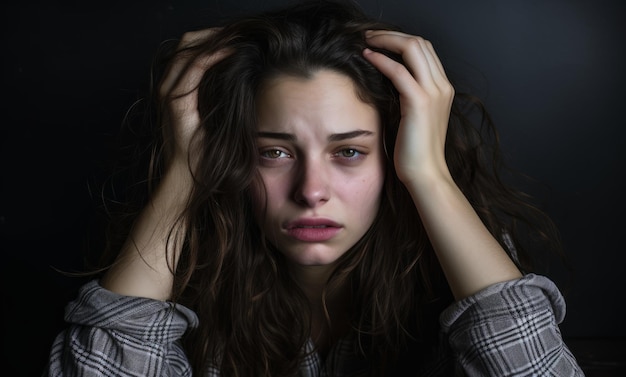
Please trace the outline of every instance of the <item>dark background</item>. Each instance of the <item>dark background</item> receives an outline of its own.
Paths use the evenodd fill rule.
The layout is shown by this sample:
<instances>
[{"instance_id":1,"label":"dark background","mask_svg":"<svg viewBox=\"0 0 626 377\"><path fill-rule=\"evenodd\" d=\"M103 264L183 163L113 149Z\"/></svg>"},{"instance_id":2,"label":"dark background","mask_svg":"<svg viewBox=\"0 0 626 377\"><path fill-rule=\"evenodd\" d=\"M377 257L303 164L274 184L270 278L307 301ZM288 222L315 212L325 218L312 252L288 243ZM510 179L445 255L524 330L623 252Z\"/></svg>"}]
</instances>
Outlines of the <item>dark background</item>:
<instances>
[{"instance_id":1,"label":"dark background","mask_svg":"<svg viewBox=\"0 0 626 377\"><path fill-rule=\"evenodd\" d=\"M475 1L364 0L360 3L368 12L432 40L450 74L465 77L464 83L485 100L501 133L507 163L545 184L530 189L560 228L574 275L567 275L558 267L550 272L567 297L568 314L560 330L590 374L597 375L626 359L624 344L626 329L623 312L625 249L622 237L625 225L626 122L623 116L626 80L625 6L621 0L568 1L564 0ZM4 363L0 367L14 376L40 375L55 334L62 328L63 307L83 280L64 276L54 269L79 271L86 251L92 248L95 204L93 188L101 179L123 116L131 104L142 96L148 82L151 58L162 40L180 37L184 31L208 27L216 19L282 4L290 1L209 0L180 2L28 1L1 5L2 98L0 107L0 226L2 261Z\"/></svg>"}]
</instances>

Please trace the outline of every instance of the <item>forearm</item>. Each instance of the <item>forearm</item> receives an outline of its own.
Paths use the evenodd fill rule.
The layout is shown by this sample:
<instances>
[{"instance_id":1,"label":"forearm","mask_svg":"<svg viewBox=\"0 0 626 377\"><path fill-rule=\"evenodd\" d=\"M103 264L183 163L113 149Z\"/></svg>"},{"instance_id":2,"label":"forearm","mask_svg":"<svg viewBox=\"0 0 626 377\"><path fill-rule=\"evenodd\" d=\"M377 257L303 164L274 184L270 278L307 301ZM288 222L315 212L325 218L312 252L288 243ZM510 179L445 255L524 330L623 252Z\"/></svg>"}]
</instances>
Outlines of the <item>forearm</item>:
<instances>
[{"instance_id":1,"label":"forearm","mask_svg":"<svg viewBox=\"0 0 626 377\"><path fill-rule=\"evenodd\" d=\"M151 201L141 213L130 234L115 265L107 272L101 282L104 287L120 294L165 300L171 297L174 270L178 259L186 225L180 218L194 183L189 169L197 164L196 159L202 155L202 145L193 145L193 141L197 142L202 139L202 131L198 135L200 120L198 110L197 88L205 72L213 63L222 58L223 54L196 57L194 62L188 60L191 56L181 54L174 57L166 75L159 88L159 93L167 107L164 128L164 138L170 148L171 162ZM185 34L179 46L182 50L188 46L210 37L215 31L210 29Z\"/></svg>"},{"instance_id":2,"label":"forearm","mask_svg":"<svg viewBox=\"0 0 626 377\"><path fill-rule=\"evenodd\" d=\"M459 299L469 296L488 286L496 283L518 278L522 275L511 259L485 226L469 202L448 174L433 175L414 180L407 186L411 194L433 247L455 297Z\"/></svg>"},{"instance_id":3,"label":"forearm","mask_svg":"<svg viewBox=\"0 0 626 377\"><path fill-rule=\"evenodd\" d=\"M165 300L170 297L173 283L173 276L172 269L176 267L186 223L178 220L188 198L192 185L192 178L186 161L175 160L165 174L150 201L142 211L134 225L114 265L109 269L101 280L101 285L105 288L119 294Z\"/></svg>"}]
</instances>

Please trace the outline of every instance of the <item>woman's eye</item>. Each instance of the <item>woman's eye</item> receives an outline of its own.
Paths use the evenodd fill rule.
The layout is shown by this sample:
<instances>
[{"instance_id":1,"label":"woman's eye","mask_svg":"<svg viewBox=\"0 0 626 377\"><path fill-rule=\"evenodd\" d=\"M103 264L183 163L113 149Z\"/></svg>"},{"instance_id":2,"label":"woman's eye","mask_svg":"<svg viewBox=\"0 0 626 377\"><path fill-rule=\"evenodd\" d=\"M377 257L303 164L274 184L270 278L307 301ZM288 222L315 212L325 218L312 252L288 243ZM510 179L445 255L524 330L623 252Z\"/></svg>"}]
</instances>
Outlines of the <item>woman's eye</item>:
<instances>
[{"instance_id":1,"label":"woman's eye","mask_svg":"<svg viewBox=\"0 0 626 377\"><path fill-rule=\"evenodd\" d=\"M338 151L335 155L336 157L347 160L351 161L356 160L358 160L364 157L364 153L356 149L352 148L346 148Z\"/></svg>"},{"instance_id":2,"label":"woman's eye","mask_svg":"<svg viewBox=\"0 0 626 377\"><path fill-rule=\"evenodd\" d=\"M340 152L341 156L343 157L352 158L360 154L357 150L353 149L345 149L341 151Z\"/></svg>"},{"instance_id":3,"label":"woman's eye","mask_svg":"<svg viewBox=\"0 0 626 377\"><path fill-rule=\"evenodd\" d=\"M288 154L280 150L276 149L272 149L270 150L262 151L261 154L262 157L270 159L275 159L287 157L289 156Z\"/></svg>"}]
</instances>

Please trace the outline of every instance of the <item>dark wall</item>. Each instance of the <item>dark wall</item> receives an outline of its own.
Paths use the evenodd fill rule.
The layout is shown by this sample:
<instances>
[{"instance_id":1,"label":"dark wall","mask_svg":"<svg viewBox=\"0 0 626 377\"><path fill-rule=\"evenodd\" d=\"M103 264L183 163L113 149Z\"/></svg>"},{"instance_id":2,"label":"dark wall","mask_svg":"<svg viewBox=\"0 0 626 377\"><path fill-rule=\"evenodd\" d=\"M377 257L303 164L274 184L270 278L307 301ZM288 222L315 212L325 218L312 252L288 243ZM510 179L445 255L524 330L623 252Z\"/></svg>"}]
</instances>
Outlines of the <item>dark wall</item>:
<instances>
[{"instance_id":1,"label":"dark wall","mask_svg":"<svg viewBox=\"0 0 626 377\"><path fill-rule=\"evenodd\" d=\"M0 224L4 309L3 356L12 375L38 375L53 337L62 327L63 308L82 280L65 277L54 269L80 270L94 224L94 201L90 187L99 181L124 113L146 88L151 57L162 40L179 37L184 31L205 27L221 16L261 9L288 1L208 1L134 2L27 1L2 6L2 90L0 132ZM370 0L360 2L368 11L433 41L451 75L458 75L485 100L501 132L503 145L509 164L546 184L533 193L558 224L575 275L569 279L557 268L553 277L563 284L569 312L561 328L565 337L625 337L626 328L618 307L626 296L622 279L626 252L621 236L625 227L626 124L622 112L626 82L624 8L620 0L572 1L466 1Z\"/></svg>"}]
</instances>

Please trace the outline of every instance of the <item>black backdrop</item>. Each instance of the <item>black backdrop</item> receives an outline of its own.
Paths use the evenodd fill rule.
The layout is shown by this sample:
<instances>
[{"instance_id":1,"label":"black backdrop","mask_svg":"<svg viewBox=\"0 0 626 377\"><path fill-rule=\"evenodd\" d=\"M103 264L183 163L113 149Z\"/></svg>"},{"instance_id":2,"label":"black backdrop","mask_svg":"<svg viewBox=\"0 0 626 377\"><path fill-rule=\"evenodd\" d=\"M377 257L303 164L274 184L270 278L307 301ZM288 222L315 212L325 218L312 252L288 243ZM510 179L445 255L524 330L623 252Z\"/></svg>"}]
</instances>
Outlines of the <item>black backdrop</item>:
<instances>
[{"instance_id":1,"label":"black backdrop","mask_svg":"<svg viewBox=\"0 0 626 377\"><path fill-rule=\"evenodd\" d=\"M63 306L72 298L81 279L67 278L54 269L79 270L93 224L94 203L88 186L99 178L124 113L146 87L151 57L162 40L179 37L184 31L209 26L215 19L285 3L289 1L217 0L176 2L30 1L2 5L2 91L0 127L0 226L2 261L4 366L15 375L39 375L52 340L62 325ZM546 184L534 192L560 228L574 272L571 282L555 269L552 276L563 284L569 312L561 328L566 338L625 338L626 330L620 306L624 299L624 243L621 238L625 225L626 122L623 117L626 48L624 23L625 7L620 0L472 1L362 0L365 10L432 40L451 74L458 73L486 102L500 130L509 164Z\"/></svg>"}]
</instances>

